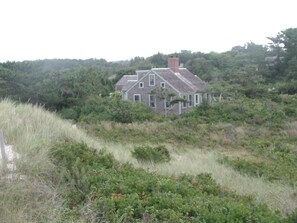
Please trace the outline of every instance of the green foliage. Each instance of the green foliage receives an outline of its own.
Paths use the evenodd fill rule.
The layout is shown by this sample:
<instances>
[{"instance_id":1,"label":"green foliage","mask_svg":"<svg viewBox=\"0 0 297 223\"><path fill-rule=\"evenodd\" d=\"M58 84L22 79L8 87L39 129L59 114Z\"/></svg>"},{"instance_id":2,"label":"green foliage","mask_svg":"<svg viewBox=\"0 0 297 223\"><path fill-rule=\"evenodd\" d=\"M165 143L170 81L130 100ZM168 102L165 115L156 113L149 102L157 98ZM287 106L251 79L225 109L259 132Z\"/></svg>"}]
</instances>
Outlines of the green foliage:
<instances>
[{"instance_id":1,"label":"green foliage","mask_svg":"<svg viewBox=\"0 0 297 223\"><path fill-rule=\"evenodd\" d=\"M111 103L110 112L111 116L111 120L114 121L124 123L129 123L137 121L143 121L150 120L153 118L153 114L151 110L146 106L142 104L136 103L130 102L132 101L124 101L120 98L114 98Z\"/></svg>"},{"instance_id":2,"label":"green foliage","mask_svg":"<svg viewBox=\"0 0 297 223\"><path fill-rule=\"evenodd\" d=\"M287 94L292 95L297 94L297 81L291 81L287 83L283 83L278 86L278 90L280 94Z\"/></svg>"},{"instance_id":3,"label":"green foliage","mask_svg":"<svg viewBox=\"0 0 297 223\"><path fill-rule=\"evenodd\" d=\"M133 168L130 164L119 165L110 155L102 153L98 153L94 150L87 147L84 144L68 142L69 143L60 144L53 148L51 155L52 159L56 166L57 171L60 172L60 187L63 188L61 195L65 201L63 221L110 222L223 222L280 222L281 218L278 213L271 212L266 206L255 204L253 200L239 197L225 192L219 188L208 174L199 175L195 177L183 176L177 179L169 177L164 177L145 172L144 170Z\"/></svg>"},{"instance_id":4,"label":"green foliage","mask_svg":"<svg viewBox=\"0 0 297 223\"><path fill-rule=\"evenodd\" d=\"M262 177L267 174L268 171L271 171L266 169L270 167L263 162L249 161L242 159L239 158L235 159L230 159L227 157L225 157L221 160L220 161L221 163L226 164L233 167L235 169L241 173L251 175L251 176Z\"/></svg>"},{"instance_id":5,"label":"green foliage","mask_svg":"<svg viewBox=\"0 0 297 223\"><path fill-rule=\"evenodd\" d=\"M206 173L202 173L194 177L193 176L183 175L179 178L182 180L184 180L190 182L192 186L200 191L209 195L220 196L224 196L224 194L220 188L216 183L215 181L211 176L211 174Z\"/></svg>"},{"instance_id":6,"label":"green foliage","mask_svg":"<svg viewBox=\"0 0 297 223\"><path fill-rule=\"evenodd\" d=\"M283 80L296 80L297 78L296 56L297 54L297 28L289 28L279 32L276 37L272 37L268 38L271 42L270 44L271 52L279 58L276 65L272 67L272 74L274 79Z\"/></svg>"},{"instance_id":7,"label":"green foliage","mask_svg":"<svg viewBox=\"0 0 297 223\"><path fill-rule=\"evenodd\" d=\"M264 125L278 128L283 124L286 117L282 107L274 102L266 98L263 100L254 100L243 98L240 99L242 100L238 100L227 103L221 104L211 104L203 103L202 105L195 108L190 112L183 115L186 118L201 123L207 123L230 122L242 122L259 125L266 124Z\"/></svg>"},{"instance_id":8,"label":"green foliage","mask_svg":"<svg viewBox=\"0 0 297 223\"><path fill-rule=\"evenodd\" d=\"M78 107L74 108L78 115L77 121L78 120L85 123L97 123L101 121L107 120L112 121L123 123L139 122L140 121L152 120L155 116L151 110L146 106L142 104L136 103L129 101L123 101L120 95L118 95L115 93L107 97L102 97L92 98L86 101L85 105Z\"/></svg>"},{"instance_id":9,"label":"green foliage","mask_svg":"<svg viewBox=\"0 0 297 223\"><path fill-rule=\"evenodd\" d=\"M47 109L59 111L65 108L71 108L83 105L88 97L101 95L104 96L108 95L113 89L113 83L110 79L111 66L106 61L100 60L86 60L82 61L74 60L42 60L44 61L9 62L0 64L0 84L1 88L0 93L0 98L9 97L22 102L29 102L35 104L43 104ZM118 67L114 63L113 68Z\"/></svg>"},{"instance_id":10,"label":"green foliage","mask_svg":"<svg viewBox=\"0 0 297 223\"><path fill-rule=\"evenodd\" d=\"M297 185L297 172L295 171L297 167L297 153L291 150L291 145L287 142L285 142L284 138L273 137L273 139L264 139L259 136L255 137L255 136L246 141L242 142L242 146L251 151L256 155L265 158L266 162L256 162L244 160L239 158L235 160L231 160L225 158L223 162L233 167L240 172L248 174L254 176L260 176L270 181L279 181L295 186ZM296 142L291 142L294 144Z\"/></svg>"},{"instance_id":11,"label":"green foliage","mask_svg":"<svg viewBox=\"0 0 297 223\"><path fill-rule=\"evenodd\" d=\"M170 154L166 147L163 145L161 145L153 147L149 146L136 146L132 152L132 156L138 160L138 161L145 162L154 162L152 163L168 162L170 159Z\"/></svg>"},{"instance_id":12,"label":"green foliage","mask_svg":"<svg viewBox=\"0 0 297 223\"><path fill-rule=\"evenodd\" d=\"M78 115L77 111L75 109L71 108L64 108L60 113L61 117L65 119L68 119L77 120L79 116Z\"/></svg>"}]
</instances>

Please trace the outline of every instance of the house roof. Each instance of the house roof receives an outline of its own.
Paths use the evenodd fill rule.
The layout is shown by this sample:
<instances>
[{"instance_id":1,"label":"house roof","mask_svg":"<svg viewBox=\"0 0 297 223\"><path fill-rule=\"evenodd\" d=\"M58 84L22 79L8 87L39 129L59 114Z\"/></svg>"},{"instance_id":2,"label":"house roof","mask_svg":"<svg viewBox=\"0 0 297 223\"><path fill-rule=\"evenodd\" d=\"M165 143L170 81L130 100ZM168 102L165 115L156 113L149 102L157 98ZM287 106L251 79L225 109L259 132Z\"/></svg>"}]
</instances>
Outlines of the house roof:
<instances>
[{"instance_id":1,"label":"house roof","mask_svg":"<svg viewBox=\"0 0 297 223\"><path fill-rule=\"evenodd\" d=\"M138 75L144 75L150 71L151 70L137 70L136 73Z\"/></svg>"},{"instance_id":2,"label":"house roof","mask_svg":"<svg viewBox=\"0 0 297 223\"><path fill-rule=\"evenodd\" d=\"M187 84L182 80L179 77L179 76L174 73L171 69L167 68L159 68L155 69L151 69L166 81L170 84L181 93L193 92L195 91L192 87Z\"/></svg>"},{"instance_id":3,"label":"house roof","mask_svg":"<svg viewBox=\"0 0 297 223\"><path fill-rule=\"evenodd\" d=\"M135 75L125 75L117 82L116 86L118 91L126 90L136 82L137 82L137 76Z\"/></svg>"},{"instance_id":4,"label":"house roof","mask_svg":"<svg viewBox=\"0 0 297 223\"><path fill-rule=\"evenodd\" d=\"M207 87L207 83L203 81L198 77L193 74L185 68L179 68L179 72L178 73L174 73L170 68L154 68L151 70L140 70L136 71L136 75L125 75L117 82L116 87L117 85L117 90L120 90L125 91L129 89L138 81L138 77L143 77L149 73L149 72L153 72L158 75L171 85L178 91L181 93L185 93L201 91L205 90Z\"/></svg>"},{"instance_id":5,"label":"house roof","mask_svg":"<svg viewBox=\"0 0 297 223\"><path fill-rule=\"evenodd\" d=\"M191 73L188 69L184 68L179 68L179 71L181 75L185 78L191 83L195 86L196 90L196 91L203 90L207 88L207 83L203 81L197 76Z\"/></svg>"}]
</instances>

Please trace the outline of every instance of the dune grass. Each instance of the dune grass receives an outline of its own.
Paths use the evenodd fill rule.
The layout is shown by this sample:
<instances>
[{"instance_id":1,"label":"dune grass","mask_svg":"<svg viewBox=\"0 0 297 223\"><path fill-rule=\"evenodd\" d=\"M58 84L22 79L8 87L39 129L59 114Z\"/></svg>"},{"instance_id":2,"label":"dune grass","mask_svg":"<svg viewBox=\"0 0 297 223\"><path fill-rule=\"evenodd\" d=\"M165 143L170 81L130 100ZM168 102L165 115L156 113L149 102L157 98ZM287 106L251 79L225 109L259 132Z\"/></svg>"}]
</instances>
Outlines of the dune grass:
<instances>
[{"instance_id":1,"label":"dune grass","mask_svg":"<svg viewBox=\"0 0 297 223\"><path fill-rule=\"evenodd\" d=\"M48 112L39 107L25 104L16 104L8 100L4 100L0 102L0 127L4 132L6 144L10 144L19 153L21 157L17 163L17 169L20 174L28 176L24 180L15 180L13 184L6 181L1 181L0 186L0 222L14 223L21 222L59 222L61 213L62 202L59 198L59 188L55 188L47 179L51 178L53 169L53 165L49 159L48 154L50 148L56 143L71 140L80 142L83 141L89 146L99 150L103 149L113 154L115 158L121 162L130 162L135 166L165 175L179 175L184 174L195 175L206 172L211 173L216 182L226 189L241 195L253 195L259 203L265 203L274 210L279 210L284 214L292 211L297 208L296 189L286 185L268 182L260 178L244 176L229 167L221 164L217 161L220 156L218 152L203 150L197 148L179 147L173 144L165 144L172 158L170 162L163 164L147 164L139 163L131 156L131 152L136 144L122 142L118 143L107 142L102 139L95 139L89 136L81 129L73 128L71 122L60 119L56 114ZM296 128L294 126L289 128L288 134L293 134Z\"/></svg>"},{"instance_id":2,"label":"dune grass","mask_svg":"<svg viewBox=\"0 0 297 223\"><path fill-rule=\"evenodd\" d=\"M190 150L180 154L176 153L171 154L172 160L168 163L153 165L147 165L146 168L151 171L166 175L178 176L183 174L194 175L202 173L210 173L219 185L226 189L234 192L240 195L250 195L255 196L257 202L266 204L273 209L281 211L283 214L292 212L297 208L296 189L293 188L287 185L276 183L272 183L260 178L245 176L240 174L231 168L217 162L219 155L215 152L208 151L206 152L198 149L194 150Z\"/></svg>"},{"instance_id":3,"label":"dune grass","mask_svg":"<svg viewBox=\"0 0 297 223\"><path fill-rule=\"evenodd\" d=\"M21 222L59 222L61 206L62 204L59 198L59 189L49 184L52 173L52 164L48 157L48 150L55 144L59 142L72 139L76 141L83 141L90 146L101 150L100 142L94 140L89 137L82 131L72 127L72 124L59 118L54 114L46 111L40 107L23 104L16 104L8 100L4 100L0 102L0 128L4 131L5 144L13 145L13 149L19 153L21 157L17 162L17 170L18 174L25 175L27 178L17 179L12 184L4 180L0 180L0 222L12 223Z\"/></svg>"},{"instance_id":4,"label":"dune grass","mask_svg":"<svg viewBox=\"0 0 297 223\"><path fill-rule=\"evenodd\" d=\"M231 168L218 162L221 157L221 154L217 152L198 148L176 147L166 143L166 147L170 152L171 158L172 158L170 162L157 164L153 163L146 163L138 162L130 155L133 148L139 144L129 144L123 145L115 143L103 143L105 148L108 148L108 151L113 153L114 157L118 160L132 163L135 167L143 168L150 172L154 172L162 175L179 176L184 174L189 175L197 175L201 173L210 173L219 185L227 190L234 192L237 194L242 195L254 196L257 202L267 204L272 210L278 210L283 214L291 213L293 211L297 208L297 189L288 185L274 182L270 182L262 178L243 175Z\"/></svg>"}]
</instances>

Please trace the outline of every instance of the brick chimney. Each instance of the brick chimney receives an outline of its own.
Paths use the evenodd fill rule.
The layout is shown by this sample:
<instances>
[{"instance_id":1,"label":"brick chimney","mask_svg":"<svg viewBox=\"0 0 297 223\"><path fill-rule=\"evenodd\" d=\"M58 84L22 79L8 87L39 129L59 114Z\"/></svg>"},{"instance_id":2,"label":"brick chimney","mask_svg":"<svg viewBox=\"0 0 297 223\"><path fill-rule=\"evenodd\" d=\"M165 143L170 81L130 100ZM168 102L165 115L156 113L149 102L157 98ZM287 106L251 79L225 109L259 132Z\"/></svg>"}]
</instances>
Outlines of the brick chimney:
<instances>
[{"instance_id":1,"label":"brick chimney","mask_svg":"<svg viewBox=\"0 0 297 223\"><path fill-rule=\"evenodd\" d=\"M168 68L169 68L175 73L179 73L179 58L174 56L170 56L168 59Z\"/></svg>"}]
</instances>

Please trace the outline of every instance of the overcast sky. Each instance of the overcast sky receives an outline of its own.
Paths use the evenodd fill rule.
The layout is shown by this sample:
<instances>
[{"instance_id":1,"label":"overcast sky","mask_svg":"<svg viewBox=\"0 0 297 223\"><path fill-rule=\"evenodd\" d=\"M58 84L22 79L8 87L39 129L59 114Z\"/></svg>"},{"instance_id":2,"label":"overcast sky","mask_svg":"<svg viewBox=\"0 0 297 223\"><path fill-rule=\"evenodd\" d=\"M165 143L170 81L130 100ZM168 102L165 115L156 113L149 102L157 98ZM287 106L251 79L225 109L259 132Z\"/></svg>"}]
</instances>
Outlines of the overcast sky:
<instances>
[{"instance_id":1,"label":"overcast sky","mask_svg":"<svg viewBox=\"0 0 297 223\"><path fill-rule=\"evenodd\" d=\"M110 61L131 59L136 56L147 57L159 52L167 54L184 50L199 51L207 53L211 51L222 52L230 50L233 46L242 45L251 41L258 44L266 44L270 42L265 38L276 36L279 31L297 26L296 0L277 1L273 0L130 0L0 0L0 62L60 58L80 59L97 58L103 58Z\"/></svg>"}]
</instances>

